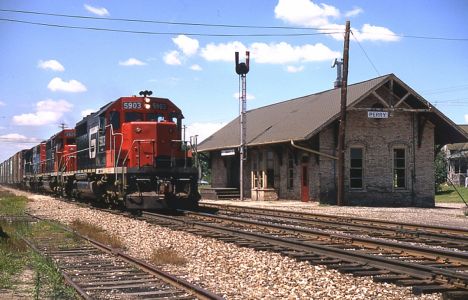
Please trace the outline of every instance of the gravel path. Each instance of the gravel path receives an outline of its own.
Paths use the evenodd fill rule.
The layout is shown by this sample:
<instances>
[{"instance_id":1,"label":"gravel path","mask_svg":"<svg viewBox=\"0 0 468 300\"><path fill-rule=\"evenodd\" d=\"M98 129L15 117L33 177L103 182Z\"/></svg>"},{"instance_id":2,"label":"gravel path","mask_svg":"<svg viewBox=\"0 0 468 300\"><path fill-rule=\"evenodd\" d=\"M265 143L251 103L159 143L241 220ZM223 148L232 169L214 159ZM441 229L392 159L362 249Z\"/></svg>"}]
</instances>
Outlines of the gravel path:
<instances>
[{"instance_id":1,"label":"gravel path","mask_svg":"<svg viewBox=\"0 0 468 300\"><path fill-rule=\"evenodd\" d=\"M133 220L107 213L80 207L71 203L66 203L41 195L30 195L24 192L18 192L34 200L29 203L29 209L32 213L54 219L67 224L76 219L94 224L122 238L129 254L146 260L156 248L171 248L187 259L188 263L182 266L165 266L165 270L202 286L229 299L440 299L440 294L425 295L418 297L412 295L409 288L404 288L389 284L374 283L370 277L356 277L339 273L321 266L314 266L272 253L244 248L210 239L149 224L143 221Z\"/></svg>"}]
</instances>

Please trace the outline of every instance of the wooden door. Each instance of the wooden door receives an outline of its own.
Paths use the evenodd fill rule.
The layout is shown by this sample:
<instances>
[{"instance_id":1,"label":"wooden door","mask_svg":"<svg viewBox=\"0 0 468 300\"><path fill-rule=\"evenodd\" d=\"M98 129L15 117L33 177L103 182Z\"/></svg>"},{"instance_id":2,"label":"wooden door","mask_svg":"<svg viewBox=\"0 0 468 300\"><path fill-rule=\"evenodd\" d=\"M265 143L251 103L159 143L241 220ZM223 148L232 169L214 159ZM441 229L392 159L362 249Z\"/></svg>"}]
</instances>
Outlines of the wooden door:
<instances>
[{"instance_id":1,"label":"wooden door","mask_svg":"<svg viewBox=\"0 0 468 300\"><path fill-rule=\"evenodd\" d=\"M301 169L301 201L304 202L308 202L309 200L309 186L308 181L309 183L308 176L308 168L307 164L303 164Z\"/></svg>"}]
</instances>

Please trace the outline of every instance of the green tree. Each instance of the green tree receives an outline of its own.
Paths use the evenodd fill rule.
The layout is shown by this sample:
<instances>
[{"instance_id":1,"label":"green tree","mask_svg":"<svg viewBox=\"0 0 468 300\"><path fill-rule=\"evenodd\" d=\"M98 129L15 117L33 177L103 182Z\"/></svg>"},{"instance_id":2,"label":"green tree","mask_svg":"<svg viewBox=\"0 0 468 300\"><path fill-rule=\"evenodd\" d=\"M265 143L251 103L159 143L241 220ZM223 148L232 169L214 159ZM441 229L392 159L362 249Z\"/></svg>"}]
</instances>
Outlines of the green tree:
<instances>
[{"instance_id":1,"label":"green tree","mask_svg":"<svg viewBox=\"0 0 468 300\"><path fill-rule=\"evenodd\" d=\"M441 185L446 182L447 178L447 161L445 155L443 151L439 151L436 155L435 160L435 186L436 192L440 191L441 189Z\"/></svg>"}]
</instances>

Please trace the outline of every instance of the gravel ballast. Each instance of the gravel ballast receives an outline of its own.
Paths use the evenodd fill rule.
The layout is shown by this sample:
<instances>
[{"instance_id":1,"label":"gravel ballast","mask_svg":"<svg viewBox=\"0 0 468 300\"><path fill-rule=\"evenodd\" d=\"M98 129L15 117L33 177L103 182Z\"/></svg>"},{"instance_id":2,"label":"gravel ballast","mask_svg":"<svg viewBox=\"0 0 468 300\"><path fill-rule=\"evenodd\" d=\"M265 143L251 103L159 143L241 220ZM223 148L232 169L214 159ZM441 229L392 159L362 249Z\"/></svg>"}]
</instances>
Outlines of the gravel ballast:
<instances>
[{"instance_id":1,"label":"gravel ballast","mask_svg":"<svg viewBox=\"0 0 468 300\"><path fill-rule=\"evenodd\" d=\"M154 250L159 248L172 249L189 262L184 265L164 265L165 270L199 285L228 299L440 299L440 294L423 295L419 297L412 295L410 288L398 287L392 284L374 283L371 277L356 277L338 272L322 266L315 266L273 253L249 249L207 238L198 237L189 233L181 232L105 212L98 211L59 201L47 196L18 192L34 200L29 203L29 209L31 213L69 224L76 219L96 225L121 238L128 254L141 259L148 259Z\"/></svg>"}]
</instances>

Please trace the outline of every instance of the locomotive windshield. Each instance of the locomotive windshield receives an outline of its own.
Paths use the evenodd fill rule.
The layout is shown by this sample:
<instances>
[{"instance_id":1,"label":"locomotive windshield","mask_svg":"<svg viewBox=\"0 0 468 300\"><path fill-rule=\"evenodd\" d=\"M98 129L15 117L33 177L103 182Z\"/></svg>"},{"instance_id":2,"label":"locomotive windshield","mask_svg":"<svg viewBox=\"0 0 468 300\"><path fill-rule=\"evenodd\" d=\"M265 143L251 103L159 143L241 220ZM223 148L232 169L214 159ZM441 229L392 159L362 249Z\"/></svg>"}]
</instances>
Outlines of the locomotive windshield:
<instances>
[{"instance_id":1,"label":"locomotive windshield","mask_svg":"<svg viewBox=\"0 0 468 300\"><path fill-rule=\"evenodd\" d=\"M139 121L143 121L143 118L142 113L136 112L126 112L125 115L125 122Z\"/></svg>"},{"instance_id":2,"label":"locomotive windshield","mask_svg":"<svg viewBox=\"0 0 468 300\"><path fill-rule=\"evenodd\" d=\"M146 115L146 120L149 121L153 121L160 122L164 120L164 116L161 114L149 113L147 114Z\"/></svg>"}]
</instances>

